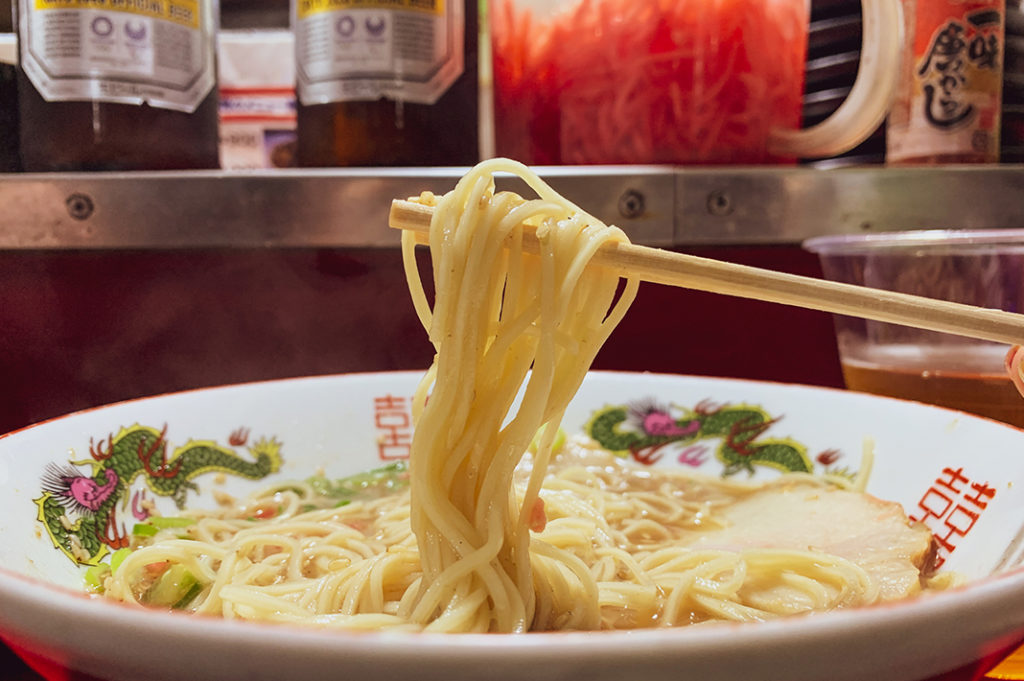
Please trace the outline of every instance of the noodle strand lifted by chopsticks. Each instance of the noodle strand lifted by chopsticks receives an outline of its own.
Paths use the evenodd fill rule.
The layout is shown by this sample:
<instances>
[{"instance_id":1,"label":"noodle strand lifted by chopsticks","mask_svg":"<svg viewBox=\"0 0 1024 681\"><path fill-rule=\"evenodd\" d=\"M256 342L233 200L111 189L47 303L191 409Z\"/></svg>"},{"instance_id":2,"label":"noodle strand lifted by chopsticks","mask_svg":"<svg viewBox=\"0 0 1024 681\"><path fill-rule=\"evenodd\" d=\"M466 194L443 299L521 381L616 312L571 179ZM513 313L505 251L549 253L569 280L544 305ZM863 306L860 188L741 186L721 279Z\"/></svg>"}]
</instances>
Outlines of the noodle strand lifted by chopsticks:
<instances>
[{"instance_id":1,"label":"noodle strand lifted by chopsticks","mask_svg":"<svg viewBox=\"0 0 1024 681\"><path fill-rule=\"evenodd\" d=\"M528 630L534 618L535 594L529 551L528 515L537 501L553 438L568 402L578 389L596 353L635 297L637 281L629 281L617 301L618 275L585 265L605 241L627 239L621 230L601 224L558 195L526 167L512 161L496 160L480 164L436 204L429 234L435 293L435 308L429 310L416 275L413 234L404 234L403 248L417 308L436 350L434 364L416 393L414 412L416 423L410 463L412 486L412 527L418 539L423 575L422 591L412 611L400 613L423 625L510 632ZM513 472L534 436L546 424L522 505L516 506L512 484ZM540 198L529 202L512 193L494 194L494 172L512 172L525 180ZM542 248L539 257L525 256L520 249L522 229L535 228ZM436 617L455 608L469 594L485 594L474 609L458 609L460 620ZM599 618L595 607L587 622L594 626Z\"/></svg>"}]
</instances>

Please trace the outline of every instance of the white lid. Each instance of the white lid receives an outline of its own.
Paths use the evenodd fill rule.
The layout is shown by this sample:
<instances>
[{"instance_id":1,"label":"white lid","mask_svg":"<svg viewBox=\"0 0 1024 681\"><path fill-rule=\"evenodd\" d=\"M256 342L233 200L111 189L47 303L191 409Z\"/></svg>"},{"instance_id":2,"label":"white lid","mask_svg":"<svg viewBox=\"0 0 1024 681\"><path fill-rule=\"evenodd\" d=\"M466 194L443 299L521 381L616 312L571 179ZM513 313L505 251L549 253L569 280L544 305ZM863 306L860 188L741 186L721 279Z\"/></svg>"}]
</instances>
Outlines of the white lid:
<instances>
[{"instance_id":1,"label":"white lid","mask_svg":"<svg viewBox=\"0 0 1024 681\"><path fill-rule=\"evenodd\" d=\"M295 82L294 40L290 30L225 30L218 34L218 74L220 87L293 87Z\"/></svg>"}]
</instances>

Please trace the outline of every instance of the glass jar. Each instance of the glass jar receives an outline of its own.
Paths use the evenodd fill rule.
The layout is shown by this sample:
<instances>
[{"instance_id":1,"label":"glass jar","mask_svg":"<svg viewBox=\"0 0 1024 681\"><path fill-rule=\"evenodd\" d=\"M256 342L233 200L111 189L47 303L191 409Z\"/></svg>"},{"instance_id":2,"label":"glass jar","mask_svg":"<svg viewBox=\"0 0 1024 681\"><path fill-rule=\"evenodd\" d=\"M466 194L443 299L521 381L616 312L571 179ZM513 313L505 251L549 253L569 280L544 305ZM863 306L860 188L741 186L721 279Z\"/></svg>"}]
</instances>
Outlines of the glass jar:
<instances>
[{"instance_id":1,"label":"glass jar","mask_svg":"<svg viewBox=\"0 0 1024 681\"><path fill-rule=\"evenodd\" d=\"M868 137L884 119L895 83L901 37L898 0L863 0L866 21L858 80L848 97L831 118L805 131L799 131L809 23L809 0L560 0L494 0L491 18L495 100L496 154L535 164L633 163L742 164L789 162L801 157L829 156L848 150Z\"/></svg>"}]
</instances>

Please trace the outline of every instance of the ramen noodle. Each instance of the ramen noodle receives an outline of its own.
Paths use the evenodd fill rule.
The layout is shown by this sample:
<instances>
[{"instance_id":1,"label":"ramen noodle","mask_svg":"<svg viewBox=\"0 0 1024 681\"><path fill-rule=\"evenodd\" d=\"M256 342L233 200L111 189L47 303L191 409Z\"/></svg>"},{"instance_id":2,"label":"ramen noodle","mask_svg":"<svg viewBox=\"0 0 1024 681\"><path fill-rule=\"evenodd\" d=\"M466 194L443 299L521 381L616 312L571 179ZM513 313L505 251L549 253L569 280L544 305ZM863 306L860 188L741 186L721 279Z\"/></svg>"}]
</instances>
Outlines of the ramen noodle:
<instances>
[{"instance_id":1,"label":"ramen noodle","mask_svg":"<svg viewBox=\"0 0 1024 681\"><path fill-rule=\"evenodd\" d=\"M433 306L419 278L412 234L404 235L403 248L411 296L437 355L414 395L414 430L410 462L334 483L321 479L285 485L217 512L196 511L158 527L123 557L103 582L104 593L123 601L233 618L287 621L365 629L388 628L445 632L509 632L635 628L721 621L755 621L790 614L862 605L912 595L925 583L931 539L927 529L909 523L898 506L803 476L785 476L764 485L745 485L666 472L635 471L580 436L554 454L560 422L597 352L634 298L638 283L587 263L603 244L627 238L563 199L520 163L496 159L475 167L445 196L422 195L419 200L434 207L429 239L434 291ZM535 200L495 190L494 174L516 174L538 194ZM535 232L540 250L527 253L525 232Z\"/></svg>"}]
</instances>

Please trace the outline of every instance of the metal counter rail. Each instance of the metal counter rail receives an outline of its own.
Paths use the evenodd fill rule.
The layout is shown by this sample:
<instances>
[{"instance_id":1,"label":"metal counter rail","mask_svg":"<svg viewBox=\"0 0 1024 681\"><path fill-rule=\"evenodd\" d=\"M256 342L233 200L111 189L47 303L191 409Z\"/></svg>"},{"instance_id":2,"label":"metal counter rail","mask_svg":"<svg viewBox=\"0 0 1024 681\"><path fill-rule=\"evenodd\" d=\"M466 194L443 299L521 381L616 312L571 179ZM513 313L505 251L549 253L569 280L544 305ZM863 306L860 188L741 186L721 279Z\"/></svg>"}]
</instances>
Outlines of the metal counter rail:
<instances>
[{"instance_id":1,"label":"metal counter rail","mask_svg":"<svg viewBox=\"0 0 1024 681\"><path fill-rule=\"evenodd\" d=\"M210 171L119 173L0 174L0 249L83 249L381 247L396 246L399 236L385 224L391 199L449 190L465 169L455 168L355 169L231 172ZM824 170L797 167L691 169L671 167L541 167L539 172L554 188L604 221L622 226L635 242L655 246L682 246L708 244L792 244L816 235L953 227L996 228L1024 226L1024 165L911 168L866 167Z\"/></svg>"}]
</instances>

